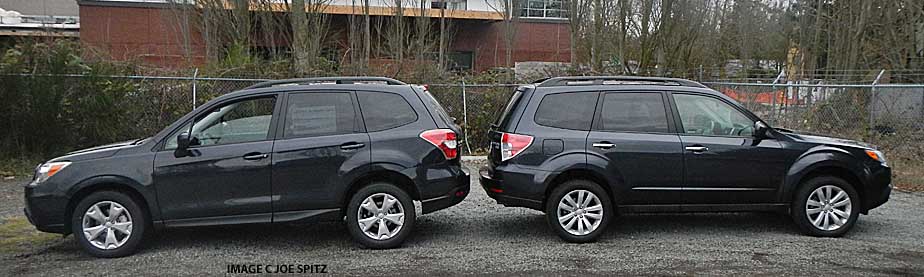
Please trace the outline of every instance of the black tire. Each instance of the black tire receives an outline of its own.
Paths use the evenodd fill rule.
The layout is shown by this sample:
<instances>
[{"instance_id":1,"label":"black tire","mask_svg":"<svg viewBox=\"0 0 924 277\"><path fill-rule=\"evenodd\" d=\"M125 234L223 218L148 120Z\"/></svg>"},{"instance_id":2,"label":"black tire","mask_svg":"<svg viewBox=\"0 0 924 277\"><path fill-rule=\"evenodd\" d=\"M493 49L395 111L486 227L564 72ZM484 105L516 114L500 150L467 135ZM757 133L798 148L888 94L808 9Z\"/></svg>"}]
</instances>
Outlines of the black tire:
<instances>
[{"instance_id":1,"label":"black tire","mask_svg":"<svg viewBox=\"0 0 924 277\"><path fill-rule=\"evenodd\" d=\"M547 199L545 213L550 227L564 240L568 242L579 243L593 242L604 232L615 215L611 200L606 192L597 183L586 180L570 180L558 186L552 191ZM599 201L602 206L602 217L599 221L599 225L592 231L586 234L582 235L573 234L566 230L559 221L558 207L563 198L567 195L581 191L581 190L593 193ZM588 222L593 219L588 217ZM573 224L581 224L579 222Z\"/></svg>"},{"instance_id":2,"label":"black tire","mask_svg":"<svg viewBox=\"0 0 924 277\"><path fill-rule=\"evenodd\" d=\"M355 241L363 246L374 249L383 249L394 248L400 246L413 230L416 218L416 214L412 198L405 192L396 186L388 183L378 182L367 186L356 192L348 203L346 210L346 216L347 228ZM375 239L366 234L361 227L359 221L361 207L366 199L371 196L384 193L397 199L398 203L403 210L403 223L397 233L385 239ZM369 224L370 228L379 228L374 226L379 226L385 219ZM389 229L397 227L392 221L387 221L385 227L391 226ZM380 203L376 203L377 207L383 207ZM394 211L398 207L391 207ZM364 214L369 210L363 210Z\"/></svg>"},{"instance_id":3,"label":"black tire","mask_svg":"<svg viewBox=\"0 0 924 277\"><path fill-rule=\"evenodd\" d=\"M71 228L77 244L92 256L103 258L112 258L128 256L136 252L148 229L148 220L147 215L144 211L133 198L123 193L115 191L97 191L81 199L75 207L71 219ZM84 234L83 225L84 216L93 205L107 201L113 202L123 207L129 216L127 217L123 214L119 216L125 218L131 218L131 230L126 241L122 245L112 249L103 249L93 245ZM102 231L101 236L106 236L108 231ZM114 236L123 235L122 233L114 234ZM107 217L109 211L105 211Z\"/></svg>"},{"instance_id":4,"label":"black tire","mask_svg":"<svg viewBox=\"0 0 924 277\"><path fill-rule=\"evenodd\" d=\"M793 196L792 206L790 210L793 220L803 233L807 235L819 237L838 237L843 235L849 231L855 224L858 219L862 203L858 193L854 187L843 179L832 176L818 176L802 183ZM811 218L807 213L807 203L816 189L829 185L834 186L841 189L849 197L851 204L851 208L845 224L840 224L840 226L832 230L825 230L814 225ZM838 202L843 200L833 201Z\"/></svg>"}]
</instances>

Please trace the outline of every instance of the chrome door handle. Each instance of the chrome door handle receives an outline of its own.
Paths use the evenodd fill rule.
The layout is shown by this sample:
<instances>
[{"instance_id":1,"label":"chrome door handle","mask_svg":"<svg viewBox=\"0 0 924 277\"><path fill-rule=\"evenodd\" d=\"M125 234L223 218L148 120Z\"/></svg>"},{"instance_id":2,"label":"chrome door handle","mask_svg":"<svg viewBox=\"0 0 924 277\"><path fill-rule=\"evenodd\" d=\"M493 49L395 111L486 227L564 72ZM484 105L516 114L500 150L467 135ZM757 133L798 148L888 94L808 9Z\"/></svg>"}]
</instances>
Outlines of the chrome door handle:
<instances>
[{"instance_id":1,"label":"chrome door handle","mask_svg":"<svg viewBox=\"0 0 924 277\"><path fill-rule=\"evenodd\" d=\"M616 144L601 142L597 143L593 143L592 146L595 147L605 149L613 148L615 145Z\"/></svg>"},{"instance_id":2,"label":"chrome door handle","mask_svg":"<svg viewBox=\"0 0 924 277\"><path fill-rule=\"evenodd\" d=\"M243 159L248 160L259 160L264 159L269 157L269 155L264 153L254 153L252 154L248 154L244 156L243 155Z\"/></svg>"},{"instance_id":3,"label":"chrome door handle","mask_svg":"<svg viewBox=\"0 0 924 277\"><path fill-rule=\"evenodd\" d=\"M708 148L703 146L689 146L685 147L685 150L693 152L703 152L708 151Z\"/></svg>"},{"instance_id":4,"label":"chrome door handle","mask_svg":"<svg viewBox=\"0 0 924 277\"><path fill-rule=\"evenodd\" d=\"M340 146L341 149L344 150L352 150L361 148L365 146L363 143L358 143L352 142L354 143L346 143Z\"/></svg>"}]
</instances>

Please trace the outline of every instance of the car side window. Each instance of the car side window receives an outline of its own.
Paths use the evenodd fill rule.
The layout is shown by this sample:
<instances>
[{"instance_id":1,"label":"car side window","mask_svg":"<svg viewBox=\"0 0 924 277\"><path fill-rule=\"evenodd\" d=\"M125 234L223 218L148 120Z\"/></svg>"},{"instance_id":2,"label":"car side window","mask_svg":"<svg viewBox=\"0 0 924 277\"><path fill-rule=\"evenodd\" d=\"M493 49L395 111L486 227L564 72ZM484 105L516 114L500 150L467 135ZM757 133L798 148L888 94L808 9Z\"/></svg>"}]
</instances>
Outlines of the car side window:
<instances>
[{"instance_id":1,"label":"car side window","mask_svg":"<svg viewBox=\"0 0 924 277\"><path fill-rule=\"evenodd\" d=\"M631 132L645 132L662 133L669 132L667 117L661 93L608 93L604 95L601 114L601 122L599 127L602 131Z\"/></svg>"},{"instance_id":2,"label":"car side window","mask_svg":"<svg viewBox=\"0 0 924 277\"><path fill-rule=\"evenodd\" d=\"M564 93L550 94L543 97L536 112L534 119L537 124L550 127L578 130L589 130L592 120L598 94L597 92L575 92L573 93Z\"/></svg>"},{"instance_id":3,"label":"car side window","mask_svg":"<svg viewBox=\"0 0 924 277\"><path fill-rule=\"evenodd\" d=\"M272 116L275 105L275 97L265 97L234 102L220 106L197 118L192 128L192 133L189 146L197 146L220 145L264 140L268 138ZM165 150L174 149L178 146L175 134L166 142ZM189 133L189 123L178 133Z\"/></svg>"},{"instance_id":4,"label":"car side window","mask_svg":"<svg viewBox=\"0 0 924 277\"><path fill-rule=\"evenodd\" d=\"M356 115L351 94L347 92L317 92L315 93L294 93L289 95L286 111L286 116L283 134L284 138L319 136L351 133L355 132Z\"/></svg>"},{"instance_id":5,"label":"car side window","mask_svg":"<svg viewBox=\"0 0 924 277\"><path fill-rule=\"evenodd\" d=\"M394 128L408 124L417 121L418 116L411 106L404 97L398 94L382 92L358 92L357 94L362 112L367 131L372 132L380 131Z\"/></svg>"},{"instance_id":6,"label":"car side window","mask_svg":"<svg viewBox=\"0 0 924 277\"><path fill-rule=\"evenodd\" d=\"M684 133L688 134L722 136L749 136L753 135L753 128L754 122L738 110L727 103L715 98L701 95L681 94L674 94L673 96L683 127Z\"/></svg>"}]
</instances>

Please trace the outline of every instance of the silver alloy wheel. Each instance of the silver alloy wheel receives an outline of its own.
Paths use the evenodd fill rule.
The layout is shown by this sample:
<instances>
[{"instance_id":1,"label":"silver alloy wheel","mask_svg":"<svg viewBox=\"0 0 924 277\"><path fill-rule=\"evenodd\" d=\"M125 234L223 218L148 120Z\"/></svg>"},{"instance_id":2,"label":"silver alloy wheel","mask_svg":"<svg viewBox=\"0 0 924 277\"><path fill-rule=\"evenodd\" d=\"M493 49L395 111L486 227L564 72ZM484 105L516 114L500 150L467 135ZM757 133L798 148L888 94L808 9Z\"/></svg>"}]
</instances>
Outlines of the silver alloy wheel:
<instances>
[{"instance_id":1,"label":"silver alloy wheel","mask_svg":"<svg viewBox=\"0 0 924 277\"><path fill-rule=\"evenodd\" d=\"M581 236L589 234L597 229L603 220L603 204L595 194L586 190L574 190L564 195L558 204L557 213L558 219L560 226L570 234Z\"/></svg>"},{"instance_id":2,"label":"silver alloy wheel","mask_svg":"<svg viewBox=\"0 0 924 277\"><path fill-rule=\"evenodd\" d=\"M362 203L358 212L357 220L360 228L367 237L377 240L385 240L396 236L401 230L404 224L404 209L402 203L395 197L386 193L376 193L366 198Z\"/></svg>"},{"instance_id":3,"label":"silver alloy wheel","mask_svg":"<svg viewBox=\"0 0 924 277\"><path fill-rule=\"evenodd\" d=\"M91 245L100 249L115 249L121 247L131 237L132 225L132 217L128 210L124 208L121 204L111 201L101 201L90 206L85 213L82 220L82 228L85 238L89 241Z\"/></svg>"},{"instance_id":4,"label":"silver alloy wheel","mask_svg":"<svg viewBox=\"0 0 924 277\"><path fill-rule=\"evenodd\" d=\"M805 211L810 222L817 228L824 231L831 231L836 230L847 224L851 214L852 204L850 197L847 192L839 187L832 185L826 185L818 188L811 193L806 203Z\"/></svg>"}]
</instances>

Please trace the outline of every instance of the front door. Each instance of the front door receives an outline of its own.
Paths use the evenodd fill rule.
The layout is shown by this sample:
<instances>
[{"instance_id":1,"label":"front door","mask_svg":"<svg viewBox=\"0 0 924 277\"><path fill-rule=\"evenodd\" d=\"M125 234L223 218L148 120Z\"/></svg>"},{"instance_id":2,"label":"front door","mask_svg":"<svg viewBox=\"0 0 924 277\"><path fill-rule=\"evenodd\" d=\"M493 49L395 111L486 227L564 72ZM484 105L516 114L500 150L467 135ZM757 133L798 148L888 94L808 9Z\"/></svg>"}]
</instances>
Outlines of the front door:
<instances>
[{"instance_id":1,"label":"front door","mask_svg":"<svg viewBox=\"0 0 924 277\"><path fill-rule=\"evenodd\" d=\"M769 138L757 138L753 136L755 120L719 97L710 95L673 93L673 98L682 130L680 138L684 148L685 173L684 200L686 204L767 204L774 202L785 168L785 158L779 142Z\"/></svg>"},{"instance_id":2,"label":"front door","mask_svg":"<svg viewBox=\"0 0 924 277\"><path fill-rule=\"evenodd\" d=\"M165 220L178 224L201 225L225 223L229 221L244 223L269 221L271 213L270 189L272 150L272 128L276 97L260 97L236 101L221 105L198 116L190 129L189 124L175 131L155 157L153 178L162 214ZM176 157L173 150L177 147L176 134L192 131L188 155Z\"/></svg>"},{"instance_id":3,"label":"front door","mask_svg":"<svg viewBox=\"0 0 924 277\"><path fill-rule=\"evenodd\" d=\"M683 173L683 164L680 138L673 130L662 92L606 92L600 100L598 115L593 128L588 137L586 149L592 154L606 159L611 171L622 177L621 184L624 191L614 192L620 199L620 205L681 204Z\"/></svg>"}]
</instances>

